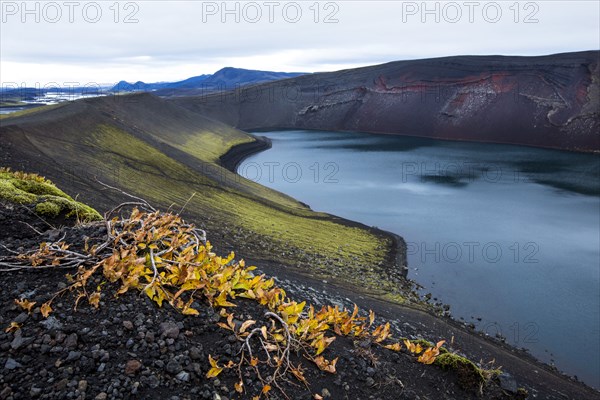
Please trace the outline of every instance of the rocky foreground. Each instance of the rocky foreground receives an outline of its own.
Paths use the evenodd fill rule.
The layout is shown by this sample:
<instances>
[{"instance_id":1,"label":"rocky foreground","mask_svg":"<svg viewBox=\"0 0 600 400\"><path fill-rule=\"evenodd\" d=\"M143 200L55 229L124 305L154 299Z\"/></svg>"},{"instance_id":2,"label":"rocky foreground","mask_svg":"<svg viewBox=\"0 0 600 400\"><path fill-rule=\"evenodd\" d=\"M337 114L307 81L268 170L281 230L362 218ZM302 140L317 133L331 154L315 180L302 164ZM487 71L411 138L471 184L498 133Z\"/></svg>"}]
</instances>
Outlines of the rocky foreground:
<instances>
[{"instance_id":1,"label":"rocky foreground","mask_svg":"<svg viewBox=\"0 0 600 400\"><path fill-rule=\"evenodd\" d=\"M205 301L193 302L198 315L188 316L167 305L160 308L147 296L131 290L115 299L105 287L97 309L83 301L75 308L75 296L67 292L53 300L51 314L45 318L39 306L50 299L56 292L66 288L65 270L47 269L3 272L0 295L0 325L4 328L0 334L0 399L159 399L243 399L247 398L296 399L459 399L482 398L495 399L526 398L527 389L518 387L514 378L506 372L483 383L468 371L419 363L411 353L391 351L366 340L352 340L347 337L337 337L323 355L330 360L337 358L336 373L322 371L299 353L293 353L289 360L301 366L306 385L288 378L276 383L268 380L268 368L259 366L263 379L249 365L226 369L215 378L206 378L211 369L210 356L222 367L231 361L237 364L244 341L216 323L225 321L220 311ZM79 227L50 228L53 221L43 222L24 207L3 204L0 208L0 256L5 260L12 255L39 247L40 242L64 241L72 244L71 251L82 251L86 244L104 240L106 233L105 225L97 223ZM253 301L238 299L233 311L237 317L234 324L248 318L267 325L271 322L265 315L266 308ZM315 303L344 303L344 299L329 299L322 292L305 286L296 288L292 296L308 298ZM15 299L26 299L37 304L28 312L15 303ZM408 338L417 339L419 335L415 332ZM244 388L240 392L240 375ZM266 383L270 383L270 390L265 391ZM260 348L254 347L255 354L259 354Z\"/></svg>"}]
</instances>

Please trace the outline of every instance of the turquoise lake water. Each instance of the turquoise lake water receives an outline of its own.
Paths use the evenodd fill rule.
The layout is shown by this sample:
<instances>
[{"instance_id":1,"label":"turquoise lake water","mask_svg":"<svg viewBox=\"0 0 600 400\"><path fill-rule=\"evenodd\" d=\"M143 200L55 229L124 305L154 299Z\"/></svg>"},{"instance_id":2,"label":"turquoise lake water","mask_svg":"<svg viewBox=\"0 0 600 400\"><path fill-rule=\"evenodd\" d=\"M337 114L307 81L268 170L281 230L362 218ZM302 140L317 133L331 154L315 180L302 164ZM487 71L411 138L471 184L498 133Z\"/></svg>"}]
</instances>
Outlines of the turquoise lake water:
<instances>
[{"instance_id":1,"label":"turquoise lake water","mask_svg":"<svg viewBox=\"0 0 600 400\"><path fill-rule=\"evenodd\" d=\"M493 336L498 332L512 345L528 349L534 356L595 387L600 388L600 156L516 146L443 141L399 136L307 131L257 132L273 140L273 149L248 157L237 169L242 176L290 195L318 210L337 215L396 233L404 237L408 245L409 277L424 287L421 292L450 305L453 318L465 320Z\"/></svg>"}]
</instances>

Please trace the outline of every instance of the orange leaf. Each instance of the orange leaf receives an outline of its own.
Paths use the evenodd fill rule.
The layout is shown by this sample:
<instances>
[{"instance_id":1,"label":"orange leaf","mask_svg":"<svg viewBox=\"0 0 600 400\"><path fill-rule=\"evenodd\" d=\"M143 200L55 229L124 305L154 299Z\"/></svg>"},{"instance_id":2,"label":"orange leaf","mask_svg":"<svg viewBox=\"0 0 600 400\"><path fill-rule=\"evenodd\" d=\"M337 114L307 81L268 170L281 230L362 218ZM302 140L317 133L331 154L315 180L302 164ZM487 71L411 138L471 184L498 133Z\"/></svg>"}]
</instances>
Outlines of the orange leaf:
<instances>
[{"instance_id":1,"label":"orange leaf","mask_svg":"<svg viewBox=\"0 0 600 400\"><path fill-rule=\"evenodd\" d=\"M301 369L301 367L300 365L297 369L295 368L290 368L291 371L296 378L303 383L307 384L307 381Z\"/></svg>"},{"instance_id":2,"label":"orange leaf","mask_svg":"<svg viewBox=\"0 0 600 400\"><path fill-rule=\"evenodd\" d=\"M45 303L40 307L40 311L45 319L46 319L53 310L50 305L51 301L49 301Z\"/></svg>"},{"instance_id":3,"label":"orange leaf","mask_svg":"<svg viewBox=\"0 0 600 400\"><path fill-rule=\"evenodd\" d=\"M31 313L33 307L36 303L37 302L32 302L26 299L14 299L15 303L20 306L23 310L25 310L29 313Z\"/></svg>"},{"instance_id":4,"label":"orange leaf","mask_svg":"<svg viewBox=\"0 0 600 400\"><path fill-rule=\"evenodd\" d=\"M240 381L234 384L234 386L235 390L239 393L243 393L243 385L244 387L243 381Z\"/></svg>"},{"instance_id":5,"label":"orange leaf","mask_svg":"<svg viewBox=\"0 0 600 400\"><path fill-rule=\"evenodd\" d=\"M401 344L399 343L395 343L390 345L385 345L384 347L386 348L397 352L401 350Z\"/></svg>"},{"instance_id":6,"label":"orange leaf","mask_svg":"<svg viewBox=\"0 0 600 400\"><path fill-rule=\"evenodd\" d=\"M428 348L423 354L419 356L418 361L419 362L425 364L432 364L435 360L437 356L440 353L434 348Z\"/></svg>"},{"instance_id":7,"label":"orange leaf","mask_svg":"<svg viewBox=\"0 0 600 400\"><path fill-rule=\"evenodd\" d=\"M21 327L22 326L18 323L13 321L14 322L11 322L9 326L5 329L5 332L8 333L16 331L20 329Z\"/></svg>"},{"instance_id":8,"label":"orange leaf","mask_svg":"<svg viewBox=\"0 0 600 400\"><path fill-rule=\"evenodd\" d=\"M319 356L314 359L314 361L319 368L320 369L327 372L334 374L336 373L336 369L335 366L338 360L338 358L333 359L335 360L330 361L326 360L323 356Z\"/></svg>"}]
</instances>

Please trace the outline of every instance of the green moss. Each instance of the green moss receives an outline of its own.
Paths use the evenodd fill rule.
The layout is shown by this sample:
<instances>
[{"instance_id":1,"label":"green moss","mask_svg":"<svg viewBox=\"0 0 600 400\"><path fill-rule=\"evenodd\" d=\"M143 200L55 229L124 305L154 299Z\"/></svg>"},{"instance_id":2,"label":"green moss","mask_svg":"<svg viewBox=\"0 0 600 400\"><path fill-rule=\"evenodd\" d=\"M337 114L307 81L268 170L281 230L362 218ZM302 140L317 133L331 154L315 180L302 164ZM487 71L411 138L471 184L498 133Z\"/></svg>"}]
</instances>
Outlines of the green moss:
<instances>
[{"instance_id":1,"label":"green moss","mask_svg":"<svg viewBox=\"0 0 600 400\"><path fill-rule=\"evenodd\" d=\"M13 183L7 180L0 178L0 199L2 199L12 203L27 204L34 203L37 197L38 196L28 193L16 188Z\"/></svg>"},{"instance_id":2,"label":"green moss","mask_svg":"<svg viewBox=\"0 0 600 400\"><path fill-rule=\"evenodd\" d=\"M102 219L99 213L90 207L74 200L47 180L35 174L27 174L19 171L14 172L4 168L0 168L0 199L8 202L20 204L34 204L36 213L42 216L49 217L56 217L63 213L67 218L73 217L82 222L88 222Z\"/></svg>"},{"instance_id":3,"label":"green moss","mask_svg":"<svg viewBox=\"0 0 600 400\"><path fill-rule=\"evenodd\" d=\"M73 199L65 193L52 184L47 182L41 182L33 180L15 179L12 182L16 188L28 193L35 195L49 195L64 198L72 201Z\"/></svg>"},{"instance_id":4,"label":"green moss","mask_svg":"<svg viewBox=\"0 0 600 400\"><path fill-rule=\"evenodd\" d=\"M61 206L54 202L49 201L45 202L39 203L35 206L35 210L37 214L44 216L52 217L56 217L60 214L61 210Z\"/></svg>"},{"instance_id":5,"label":"green moss","mask_svg":"<svg viewBox=\"0 0 600 400\"><path fill-rule=\"evenodd\" d=\"M465 388L475 388L487 382L491 378L500 374L500 370L491 370L483 369L479 367L471 361L466 358L453 353L445 352L437 357L434 364L448 370L453 370L458 374L459 384Z\"/></svg>"},{"instance_id":6,"label":"green moss","mask_svg":"<svg viewBox=\"0 0 600 400\"><path fill-rule=\"evenodd\" d=\"M96 210L89 206L80 202L71 202L68 210L67 217L74 217L78 220L84 222L89 222L102 220L103 218Z\"/></svg>"}]
</instances>

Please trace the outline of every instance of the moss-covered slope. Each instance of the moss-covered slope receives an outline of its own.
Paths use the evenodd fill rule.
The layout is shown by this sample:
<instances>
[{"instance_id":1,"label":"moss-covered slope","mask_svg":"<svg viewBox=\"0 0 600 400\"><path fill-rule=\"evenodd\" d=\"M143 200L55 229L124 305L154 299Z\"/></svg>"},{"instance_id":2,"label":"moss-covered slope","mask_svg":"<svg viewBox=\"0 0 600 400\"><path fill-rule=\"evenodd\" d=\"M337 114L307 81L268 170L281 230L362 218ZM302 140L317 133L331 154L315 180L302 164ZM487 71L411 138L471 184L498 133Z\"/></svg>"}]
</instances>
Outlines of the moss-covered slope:
<instances>
[{"instance_id":1,"label":"moss-covered slope","mask_svg":"<svg viewBox=\"0 0 600 400\"><path fill-rule=\"evenodd\" d=\"M185 206L183 213L211 232L214 239L223 249L236 248L240 256L257 260L270 260L296 268L298 272L348 285L369 292L402 300L406 296L399 288L401 269L395 266L396 243L388 234L321 213L317 213L291 198L239 177L219 164L219 157L236 145L255 141L252 136L147 94L82 100L51 109L0 120L2 164L25 170L43 173L72 193L80 193L82 200L103 210L127 198L116 192L104 189L98 181L114 186L166 209L180 210Z\"/></svg>"},{"instance_id":2,"label":"moss-covered slope","mask_svg":"<svg viewBox=\"0 0 600 400\"><path fill-rule=\"evenodd\" d=\"M58 188L51 182L36 174L30 174L11 170L7 168L0 168L0 201L26 205L33 205L36 213L41 216L53 218L63 215L68 218L75 218L79 221L84 222L96 221L102 219L101 215L94 209L80 202L76 201Z\"/></svg>"}]
</instances>

